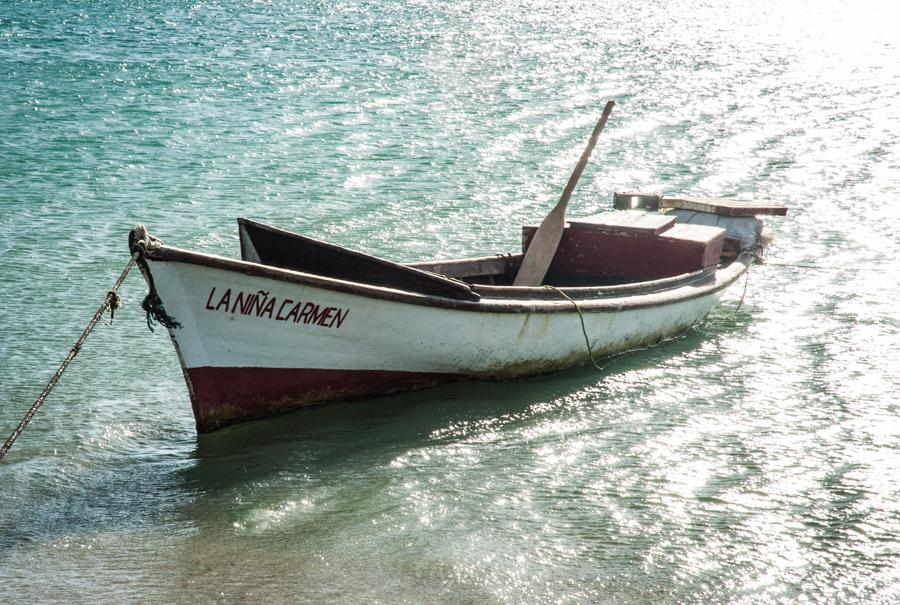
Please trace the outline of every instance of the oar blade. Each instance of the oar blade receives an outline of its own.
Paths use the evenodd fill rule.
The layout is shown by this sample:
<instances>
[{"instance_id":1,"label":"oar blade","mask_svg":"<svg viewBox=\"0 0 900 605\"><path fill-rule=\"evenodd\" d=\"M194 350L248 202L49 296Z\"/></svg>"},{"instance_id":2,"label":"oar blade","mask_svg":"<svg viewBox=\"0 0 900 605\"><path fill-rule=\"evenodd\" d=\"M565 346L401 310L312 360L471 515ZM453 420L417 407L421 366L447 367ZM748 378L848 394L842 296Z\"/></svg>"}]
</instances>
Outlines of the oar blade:
<instances>
[{"instance_id":1,"label":"oar blade","mask_svg":"<svg viewBox=\"0 0 900 605\"><path fill-rule=\"evenodd\" d=\"M563 235L565 224L565 208L558 204L554 208L542 222L532 239L527 250L521 266L514 280L513 286L522 287L528 287L539 286L543 280L552 261Z\"/></svg>"}]
</instances>

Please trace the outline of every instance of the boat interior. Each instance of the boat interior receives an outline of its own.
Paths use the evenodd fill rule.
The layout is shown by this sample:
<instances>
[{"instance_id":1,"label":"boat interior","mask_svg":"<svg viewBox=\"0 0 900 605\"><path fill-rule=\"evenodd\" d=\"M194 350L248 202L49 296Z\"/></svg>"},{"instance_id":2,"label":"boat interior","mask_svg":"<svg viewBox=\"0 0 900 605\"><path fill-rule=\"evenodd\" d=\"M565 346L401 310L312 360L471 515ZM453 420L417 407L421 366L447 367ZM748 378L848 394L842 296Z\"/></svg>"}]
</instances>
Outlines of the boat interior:
<instances>
[{"instance_id":1,"label":"boat interior","mask_svg":"<svg viewBox=\"0 0 900 605\"><path fill-rule=\"evenodd\" d=\"M567 222L558 248L543 284L561 287L598 287L651 282L708 271L733 261L748 244L756 244L762 225L754 215L726 216L717 213L717 207L687 208L673 204L674 211L648 212L640 208L607 212ZM347 281L453 298L472 298L472 286L510 286L538 227L531 225L522 227L522 251L475 258L407 263L397 263L242 218L238 219L242 260ZM729 201L725 209L735 206Z\"/></svg>"}]
</instances>

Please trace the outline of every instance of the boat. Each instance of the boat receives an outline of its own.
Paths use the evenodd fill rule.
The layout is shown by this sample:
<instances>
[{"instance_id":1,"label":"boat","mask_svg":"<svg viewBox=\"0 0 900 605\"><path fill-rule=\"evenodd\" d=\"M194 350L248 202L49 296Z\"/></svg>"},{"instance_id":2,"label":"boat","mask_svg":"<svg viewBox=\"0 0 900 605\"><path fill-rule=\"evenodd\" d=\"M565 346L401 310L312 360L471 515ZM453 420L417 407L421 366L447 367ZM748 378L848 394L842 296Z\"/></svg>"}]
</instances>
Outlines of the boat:
<instances>
[{"instance_id":1,"label":"boat","mask_svg":"<svg viewBox=\"0 0 900 605\"><path fill-rule=\"evenodd\" d=\"M538 227L526 225L522 230L522 250L463 259L397 263L248 219L238 219L241 258L229 258L168 246L138 225L129 235L129 246L150 289L143 305L151 326L158 322L168 330L182 368L199 433L324 402L363 399L465 380L510 380L559 371L679 336L703 321L729 288L759 259L765 243L760 215L784 215L785 206L719 199L667 198L656 195L617 193L611 210L567 222L546 275L539 285L512 285Z\"/></svg>"}]
</instances>

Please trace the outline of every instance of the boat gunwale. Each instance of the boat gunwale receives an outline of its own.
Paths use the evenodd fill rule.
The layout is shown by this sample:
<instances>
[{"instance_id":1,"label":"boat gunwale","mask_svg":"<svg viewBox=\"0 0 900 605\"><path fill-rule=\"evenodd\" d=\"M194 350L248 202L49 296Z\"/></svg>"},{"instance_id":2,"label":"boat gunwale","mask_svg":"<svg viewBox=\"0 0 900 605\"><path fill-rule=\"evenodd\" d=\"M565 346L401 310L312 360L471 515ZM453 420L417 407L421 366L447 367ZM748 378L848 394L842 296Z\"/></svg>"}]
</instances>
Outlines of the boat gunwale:
<instances>
[{"instance_id":1,"label":"boat gunwale","mask_svg":"<svg viewBox=\"0 0 900 605\"><path fill-rule=\"evenodd\" d=\"M553 290L561 290L571 297L578 299L587 299L608 298L626 295L651 294L669 290L687 285L692 285L712 277L719 270L714 266L692 272L665 278L605 286L554 286L550 289L546 286L529 287L502 286L486 284L473 284L473 289L481 295L499 299L506 295L533 295L533 299L557 299L560 295Z\"/></svg>"},{"instance_id":2,"label":"boat gunwale","mask_svg":"<svg viewBox=\"0 0 900 605\"><path fill-rule=\"evenodd\" d=\"M582 312L614 312L630 309L664 306L705 296L727 288L743 274L757 258L756 249L746 249L732 262L722 267L714 267L674 277L622 285L587 287L524 287L473 285L473 290L481 295L480 300L461 300L343 280L164 245L159 244L145 253L147 259L154 261L184 263L232 272L393 302L474 312L525 313L553 313L574 311L572 302L559 293L564 293L575 301Z\"/></svg>"}]
</instances>

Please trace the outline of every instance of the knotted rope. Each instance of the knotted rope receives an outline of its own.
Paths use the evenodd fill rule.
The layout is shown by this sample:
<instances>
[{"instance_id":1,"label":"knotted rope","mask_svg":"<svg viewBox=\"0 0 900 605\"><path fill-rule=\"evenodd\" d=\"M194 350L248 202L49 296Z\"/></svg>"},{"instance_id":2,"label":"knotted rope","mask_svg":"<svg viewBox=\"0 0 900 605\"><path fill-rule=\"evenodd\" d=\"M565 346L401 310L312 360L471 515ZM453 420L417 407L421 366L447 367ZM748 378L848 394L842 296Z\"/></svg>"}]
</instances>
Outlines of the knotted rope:
<instances>
[{"instance_id":1,"label":"knotted rope","mask_svg":"<svg viewBox=\"0 0 900 605\"><path fill-rule=\"evenodd\" d=\"M129 248L134 256L136 254L136 260L148 284L148 293L142 302L142 307L145 312L147 325L151 332L155 331L153 326L158 324L169 329L181 328L181 324L167 313L155 287L154 280L144 257L147 251L154 249L163 243L161 241L151 236L144 225L138 224L129 234Z\"/></svg>"}]
</instances>

